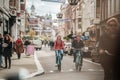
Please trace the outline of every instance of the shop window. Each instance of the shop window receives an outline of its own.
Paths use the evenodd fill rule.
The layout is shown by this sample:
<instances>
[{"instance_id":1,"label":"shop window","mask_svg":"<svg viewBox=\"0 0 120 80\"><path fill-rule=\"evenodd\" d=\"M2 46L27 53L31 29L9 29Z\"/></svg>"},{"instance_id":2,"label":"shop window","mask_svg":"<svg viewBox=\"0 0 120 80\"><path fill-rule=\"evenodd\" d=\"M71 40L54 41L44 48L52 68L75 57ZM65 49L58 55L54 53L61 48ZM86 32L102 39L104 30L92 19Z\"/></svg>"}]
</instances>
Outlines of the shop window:
<instances>
[{"instance_id":1,"label":"shop window","mask_svg":"<svg viewBox=\"0 0 120 80\"><path fill-rule=\"evenodd\" d=\"M25 10L25 5L23 4L21 4L21 10Z\"/></svg>"},{"instance_id":2,"label":"shop window","mask_svg":"<svg viewBox=\"0 0 120 80\"><path fill-rule=\"evenodd\" d=\"M116 11L117 13L120 12L120 0L116 0Z\"/></svg>"}]
</instances>

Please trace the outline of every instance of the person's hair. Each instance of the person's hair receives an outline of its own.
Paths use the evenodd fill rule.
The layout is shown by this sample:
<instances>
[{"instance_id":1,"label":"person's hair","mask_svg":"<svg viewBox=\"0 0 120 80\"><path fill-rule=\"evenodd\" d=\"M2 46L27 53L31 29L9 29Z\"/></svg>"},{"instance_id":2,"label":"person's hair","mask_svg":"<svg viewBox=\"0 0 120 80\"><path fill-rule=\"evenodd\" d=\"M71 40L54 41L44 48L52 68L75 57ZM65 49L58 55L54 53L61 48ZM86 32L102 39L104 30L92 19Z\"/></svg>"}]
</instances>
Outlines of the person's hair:
<instances>
[{"instance_id":1,"label":"person's hair","mask_svg":"<svg viewBox=\"0 0 120 80\"><path fill-rule=\"evenodd\" d=\"M5 41L7 36L8 38L8 40L9 42L13 40L12 39L9 34L6 34L4 39Z\"/></svg>"},{"instance_id":2,"label":"person's hair","mask_svg":"<svg viewBox=\"0 0 120 80\"><path fill-rule=\"evenodd\" d=\"M58 37L62 37L59 35L57 37L58 40Z\"/></svg>"},{"instance_id":3,"label":"person's hair","mask_svg":"<svg viewBox=\"0 0 120 80\"><path fill-rule=\"evenodd\" d=\"M75 36L78 37L82 37L79 35Z\"/></svg>"},{"instance_id":4,"label":"person's hair","mask_svg":"<svg viewBox=\"0 0 120 80\"><path fill-rule=\"evenodd\" d=\"M115 22L116 23L116 27L119 28L119 26L120 26L117 18L113 17L109 19L108 19L106 23L107 23L108 26L110 22Z\"/></svg>"}]
</instances>

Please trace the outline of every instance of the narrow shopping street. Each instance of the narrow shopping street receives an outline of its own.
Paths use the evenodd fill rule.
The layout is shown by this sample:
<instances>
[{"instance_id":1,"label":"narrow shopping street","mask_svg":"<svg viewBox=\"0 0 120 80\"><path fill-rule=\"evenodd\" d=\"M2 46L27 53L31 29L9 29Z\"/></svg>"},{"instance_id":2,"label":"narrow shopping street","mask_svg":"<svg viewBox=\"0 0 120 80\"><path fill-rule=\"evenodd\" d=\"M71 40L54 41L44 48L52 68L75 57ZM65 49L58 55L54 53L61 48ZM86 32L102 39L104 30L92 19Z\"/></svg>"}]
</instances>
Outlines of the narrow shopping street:
<instances>
[{"instance_id":1,"label":"narrow shopping street","mask_svg":"<svg viewBox=\"0 0 120 80\"><path fill-rule=\"evenodd\" d=\"M94 63L89 60L91 59L84 59L83 66L81 72L75 70L75 67L73 61L73 56L67 56L69 55L64 56L63 60L62 61L62 68L61 72L58 72L57 67L55 67L55 58L54 51L50 51L49 47L47 46L48 47L43 47L41 51L36 51L36 53L41 64L43 68L45 73L42 75L31 78L30 80L39 80L37 79L44 80L57 80L55 79L60 80L103 80L103 69L100 67L102 66L97 63Z\"/></svg>"},{"instance_id":2,"label":"narrow shopping street","mask_svg":"<svg viewBox=\"0 0 120 80\"><path fill-rule=\"evenodd\" d=\"M5 80L9 77L13 77L17 78L21 80L25 79L32 80L114 80L112 79L120 80L120 79L115 79L120 77L119 74L119 64L120 64L119 60L120 56L119 57L120 49L120 0L0 0L0 80ZM73 61L73 54L80 53L83 52L83 64L81 72L75 69L75 64ZM58 52L62 53L64 52L65 54L62 61L61 72L58 71L55 62L56 58L55 55L59 56ZM60 63L60 56L57 60L59 60L58 63ZM9 80L17 80L13 78Z\"/></svg>"}]
</instances>

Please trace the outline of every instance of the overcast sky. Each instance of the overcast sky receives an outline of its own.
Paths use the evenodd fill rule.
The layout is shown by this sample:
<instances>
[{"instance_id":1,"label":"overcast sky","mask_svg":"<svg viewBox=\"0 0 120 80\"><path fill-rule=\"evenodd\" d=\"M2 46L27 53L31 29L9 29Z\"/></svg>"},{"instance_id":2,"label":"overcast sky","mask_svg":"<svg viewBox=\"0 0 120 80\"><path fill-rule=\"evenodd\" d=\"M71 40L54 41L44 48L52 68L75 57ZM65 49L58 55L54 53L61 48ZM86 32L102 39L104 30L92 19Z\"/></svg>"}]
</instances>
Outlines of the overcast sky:
<instances>
[{"instance_id":1,"label":"overcast sky","mask_svg":"<svg viewBox=\"0 0 120 80\"><path fill-rule=\"evenodd\" d=\"M51 13L54 19L55 17L56 19L56 15L59 11L60 13L60 7L61 3L52 2L48 2L39 0L26 0L26 8L28 12L32 12L30 10L32 3L34 5L36 9L35 8L35 13L41 16L42 15L46 15L44 14Z\"/></svg>"}]
</instances>

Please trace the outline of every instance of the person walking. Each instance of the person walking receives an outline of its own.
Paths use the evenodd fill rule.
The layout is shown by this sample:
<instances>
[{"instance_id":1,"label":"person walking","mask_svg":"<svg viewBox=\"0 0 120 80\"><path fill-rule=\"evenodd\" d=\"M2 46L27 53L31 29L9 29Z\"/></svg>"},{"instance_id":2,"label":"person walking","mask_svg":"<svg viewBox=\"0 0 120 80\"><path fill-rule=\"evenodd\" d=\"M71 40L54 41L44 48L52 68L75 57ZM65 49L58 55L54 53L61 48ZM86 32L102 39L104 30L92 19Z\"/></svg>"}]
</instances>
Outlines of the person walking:
<instances>
[{"instance_id":1,"label":"person walking","mask_svg":"<svg viewBox=\"0 0 120 80\"><path fill-rule=\"evenodd\" d=\"M3 50L2 46L3 42L2 34L0 32L0 68L3 68L2 63L2 55L3 51L1 50Z\"/></svg>"},{"instance_id":2,"label":"person walking","mask_svg":"<svg viewBox=\"0 0 120 80\"><path fill-rule=\"evenodd\" d=\"M61 51L60 55L61 53L61 61L63 57L64 42L64 40L63 42L60 35L58 35L56 40L54 42L54 47L56 59L56 66L57 64L58 60L57 62L58 59L57 58L59 54L58 51L60 50Z\"/></svg>"},{"instance_id":3,"label":"person walking","mask_svg":"<svg viewBox=\"0 0 120 80\"><path fill-rule=\"evenodd\" d=\"M35 49L35 48L32 42L29 42L29 44L26 49L26 54L27 56L34 55Z\"/></svg>"},{"instance_id":4,"label":"person walking","mask_svg":"<svg viewBox=\"0 0 120 80\"><path fill-rule=\"evenodd\" d=\"M11 68L11 64L12 50L12 39L9 34L6 34L4 38L3 48L4 47L3 55L5 59L5 68L4 66L5 70L8 66L9 70ZM9 62L9 66L6 64ZM8 62L7 61L8 59Z\"/></svg>"},{"instance_id":5,"label":"person walking","mask_svg":"<svg viewBox=\"0 0 120 80\"><path fill-rule=\"evenodd\" d=\"M18 59L22 58L21 57L21 53L25 52L24 51L24 46L22 40L19 38L16 40L15 47Z\"/></svg>"},{"instance_id":6,"label":"person walking","mask_svg":"<svg viewBox=\"0 0 120 80\"><path fill-rule=\"evenodd\" d=\"M51 50L53 50L54 42L52 39L49 43L50 49Z\"/></svg>"},{"instance_id":7,"label":"person walking","mask_svg":"<svg viewBox=\"0 0 120 80\"><path fill-rule=\"evenodd\" d=\"M119 52L120 54L120 42L119 44L120 38L120 33L118 20L115 18L111 18L106 22L107 26L106 29L102 36L100 37L99 46L99 51L101 64L104 70L104 80L120 80L120 74L118 74L120 70L119 67L120 69L120 60L119 62L120 57Z\"/></svg>"},{"instance_id":8,"label":"person walking","mask_svg":"<svg viewBox=\"0 0 120 80\"><path fill-rule=\"evenodd\" d=\"M27 38L24 43L25 49L25 54L28 54L26 53L27 51L27 46L30 45L30 42Z\"/></svg>"}]
</instances>

